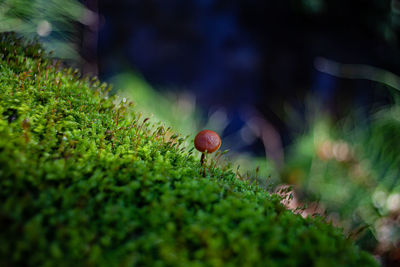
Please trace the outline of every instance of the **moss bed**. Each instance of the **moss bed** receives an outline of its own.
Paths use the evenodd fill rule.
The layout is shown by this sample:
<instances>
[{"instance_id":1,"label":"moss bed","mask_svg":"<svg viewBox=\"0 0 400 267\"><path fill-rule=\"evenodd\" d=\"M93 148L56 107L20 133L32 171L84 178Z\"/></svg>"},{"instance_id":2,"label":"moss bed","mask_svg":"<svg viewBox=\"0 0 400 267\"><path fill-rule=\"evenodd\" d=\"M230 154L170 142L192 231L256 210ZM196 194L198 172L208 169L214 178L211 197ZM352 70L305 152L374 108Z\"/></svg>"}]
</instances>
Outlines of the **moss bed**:
<instances>
[{"instance_id":1,"label":"moss bed","mask_svg":"<svg viewBox=\"0 0 400 267\"><path fill-rule=\"evenodd\" d=\"M304 219L288 210L280 204L280 197L238 179L231 170L212 167L207 169L207 177L203 177L198 157L192 156L189 148L183 147L184 139L159 125L153 125L134 110L129 102L118 103L108 92L107 86L94 79L82 79L76 71L63 68L47 56L37 43L25 43L9 34L2 34L0 40L0 266L73 266L201 266L377 266L371 255L362 251L343 235L342 231L318 217Z\"/></svg>"}]
</instances>

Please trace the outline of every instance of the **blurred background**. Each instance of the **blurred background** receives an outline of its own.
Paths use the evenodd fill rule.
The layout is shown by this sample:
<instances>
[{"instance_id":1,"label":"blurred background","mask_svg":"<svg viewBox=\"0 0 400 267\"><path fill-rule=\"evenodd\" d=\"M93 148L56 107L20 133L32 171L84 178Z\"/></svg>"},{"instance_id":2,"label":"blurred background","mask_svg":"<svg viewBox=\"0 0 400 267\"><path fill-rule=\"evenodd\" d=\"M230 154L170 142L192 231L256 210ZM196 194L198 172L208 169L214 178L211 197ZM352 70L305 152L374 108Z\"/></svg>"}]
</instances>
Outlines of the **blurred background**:
<instances>
[{"instance_id":1,"label":"blurred background","mask_svg":"<svg viewBox=\"0 0 400 267\"><path fill-rule=\"evenodd\" d=\"M13 31L25 38L38 38L54 57L62 59L66 64L80 69L83 75L94 75L113 84L113 93L136 102L136 108L156 122L160 121L192 139L199 129L207 128L218 132L222 138L222 150L229 150L225 158L240 167L238 174L266 186L272 184L275 189L292 184L294 198L288 205L294 209L300 207L303 216L321 214L340 227L364 249L371 251L384 266L400 266L400 105L399 101L400 79L400 0L295 0L289 1L223 0L81 0L0 0L0 32Z\"/></svg>"}]
</instances>

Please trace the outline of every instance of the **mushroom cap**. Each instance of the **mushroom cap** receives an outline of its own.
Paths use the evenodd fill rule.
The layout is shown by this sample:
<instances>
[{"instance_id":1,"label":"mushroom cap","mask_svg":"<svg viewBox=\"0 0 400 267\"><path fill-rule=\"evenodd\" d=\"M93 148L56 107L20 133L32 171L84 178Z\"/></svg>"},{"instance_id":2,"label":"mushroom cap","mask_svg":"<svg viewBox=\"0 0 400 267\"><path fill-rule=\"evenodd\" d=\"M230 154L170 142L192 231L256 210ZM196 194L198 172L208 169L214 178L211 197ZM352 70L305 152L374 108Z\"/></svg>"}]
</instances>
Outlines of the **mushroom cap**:
<instances>
[{"instance_id":1,"label":"mushroom cap","mask_svg":"<svg viewBox=\"0 0 400 267\"><path fill-rule=\"evenodd\" d=\"M201 130L196 136L194 140L194 142L195 148L201 152L203 152L207 151L208 153L212 153L218 150L221 144L221 140L219 136L216 132L209 130Z\"/></svg>"}]
</instances>

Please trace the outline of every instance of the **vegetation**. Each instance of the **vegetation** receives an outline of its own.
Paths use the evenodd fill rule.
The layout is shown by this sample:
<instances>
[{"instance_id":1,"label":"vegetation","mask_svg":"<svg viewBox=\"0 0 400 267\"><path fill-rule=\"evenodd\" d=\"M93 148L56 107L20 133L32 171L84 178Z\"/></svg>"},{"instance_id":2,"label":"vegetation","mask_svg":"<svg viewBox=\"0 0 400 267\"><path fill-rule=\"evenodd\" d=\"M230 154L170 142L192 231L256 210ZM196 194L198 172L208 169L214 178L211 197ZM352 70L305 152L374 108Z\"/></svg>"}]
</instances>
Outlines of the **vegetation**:
<instances>
[{"instance_id":1,"label":"vegetation","mask_svg":"<svg viewBox=\"0 0 400 267\"><path fill-rule=\"evenodd\" d=\"M391 105L383 107L371 114L369 119L361 119L354 116L350 116L338 124L329 123L327 119L316 119L309 132L299 139L288 154L288 159L283 176L284 181L296 185L299 198L305 202L317 202L321 209L327 213L340 225L345 228L345 232L357 233L357 243L362 247L381 255L389 261L398 261L396 252L398 247L400 234L397 221L400 214L400 184L398 180L400 159L399 153L400 111L399 104L395 96L395 101ZM394 96L399 94L394 92Z\"/></svg>"},{"instance_id":2,"label":"vegetation","mask_svg":"<svg viewBox=\"0 0 400 267\"><path fill-rule=\"evenodd\" d=\"M39 38L42 44L46 49L55 51L56 56L60 58L77 60L79 56L76 50L76 44L78 40L76 30L73 26L78 24L89 25L95 20L95 15L83 6L79 1L73 0L2 0L0 3L0 32L8 32L12 31L21 36L28 39L35 38Z\"/></svg>"},{"instance_id":3,"label":"vegetation","mask_svg":"<svg viewBox=\"0 0 400 267\"><path fill-rule=\"evenodd\" d=\"M185 139L160 125L151 125L148 119L135 112L132 103L109 95L107 86L94 79L81 79L76 71L64 69L48 58L37 44L22 45L22 41L4 34L0 41L0 224L0 262L1 266L18 265L47 266L73 264L103 266L117 265L160 266L248 266L252 265L287 266L377 266L372 257L359 249L336 228L319 216L304 219L283 207L280 197L239 179L229 168L220 168L207 162L206 178L202 177L201 165L183 144Z\"/></svg>"}]
</instances>

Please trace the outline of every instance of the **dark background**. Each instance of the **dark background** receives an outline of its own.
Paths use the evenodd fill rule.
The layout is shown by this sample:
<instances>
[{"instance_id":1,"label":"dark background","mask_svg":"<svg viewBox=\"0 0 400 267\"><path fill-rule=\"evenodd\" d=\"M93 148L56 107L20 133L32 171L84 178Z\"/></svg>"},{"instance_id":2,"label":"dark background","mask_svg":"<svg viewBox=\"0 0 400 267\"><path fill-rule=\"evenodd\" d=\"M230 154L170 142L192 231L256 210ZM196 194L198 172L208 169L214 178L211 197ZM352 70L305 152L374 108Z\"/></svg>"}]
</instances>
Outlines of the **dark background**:
<instances>
[{"instance_id":1,"label":"dark background","mask_svg":"<svg viewBox=\"0 0 400 267\"><path fill-rule=\"evenodd\" d=\"M187 90L195 94L197 103L204 111L205 116L212 110L222 106L227 109L230 123L223 133L226 135L239 130L247 120L249 109L260 114L279 132L284 146L289 145L293 137L293 130L284 107L288 106L304 118L306 114L306 97L312 95L314 104L330 114L336 120L354 110L361 110L367 117L370 110L390 101L390 89L370 80L347 79L336 77L316 70L314 66L316 58L320 57L347 64L366 64L400 74L400 57L398 49L399 32L396 22L396 1L382 0L314 0L278 1L232 0L228 1L208 0L197 0L95 1L82 1L88 7L99 14L99 27L94 31L86 30L86 39L95 36L96 41L82 42L81 53L91 67L88 72L97 72L103 80L126 69L136 69L156 90ZM258 142L246 148L258 154L264 151Z\"/></svg>"}]
</instances>

